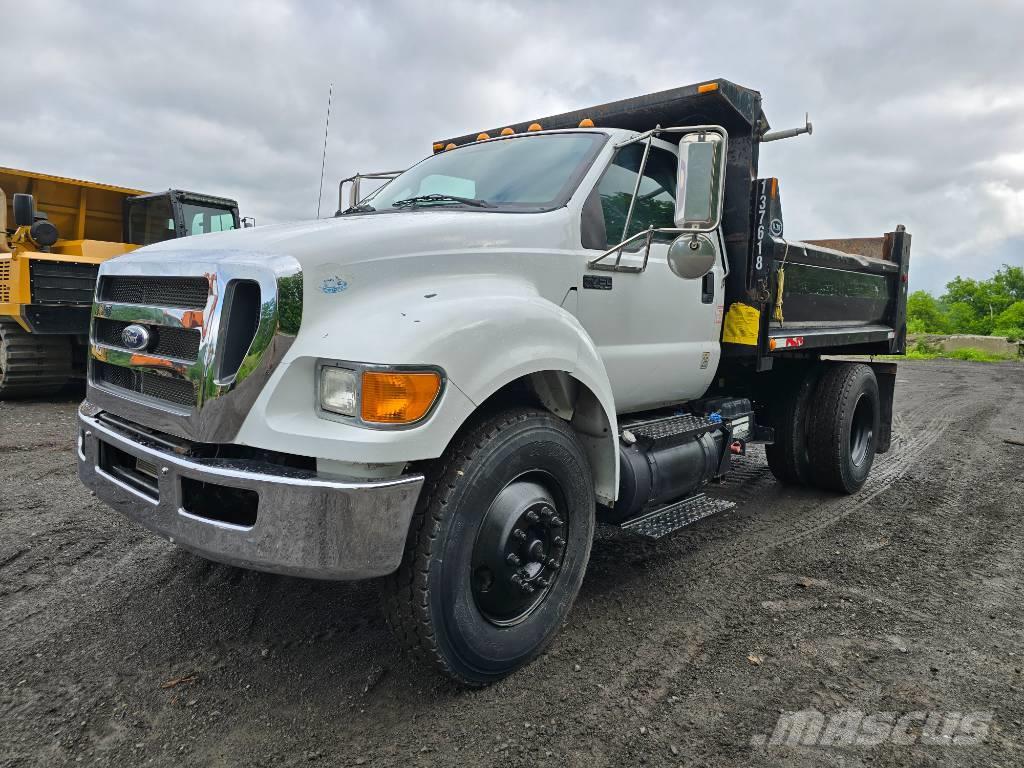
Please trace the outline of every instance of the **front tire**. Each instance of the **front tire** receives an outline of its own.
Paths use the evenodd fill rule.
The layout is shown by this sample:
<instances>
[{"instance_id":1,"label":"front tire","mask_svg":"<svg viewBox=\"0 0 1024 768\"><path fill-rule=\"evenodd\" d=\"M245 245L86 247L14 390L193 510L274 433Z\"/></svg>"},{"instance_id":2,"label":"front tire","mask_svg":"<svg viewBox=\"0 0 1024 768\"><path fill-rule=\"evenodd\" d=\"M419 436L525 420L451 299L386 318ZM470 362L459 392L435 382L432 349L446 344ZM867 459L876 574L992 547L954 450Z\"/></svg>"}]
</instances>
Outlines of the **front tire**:
<instances>
[{"instance_id":1,"label":"front tire","mask_svg":"<svg viewBox=\"0 0 1024 768\"><path fill-rule=\"evenodd\" d=\"M520 408L485 417L462 431L442 458L431 466L410 529L406 552L399 570L391 577L387 598L388 622L405 645L460 683L477 686L491 683L527 664L545 648L567 616L581 584L589 556L594 530L595 501L590 467L585 454L567 423L545 411Z\"/></svg>"}]
</instances>

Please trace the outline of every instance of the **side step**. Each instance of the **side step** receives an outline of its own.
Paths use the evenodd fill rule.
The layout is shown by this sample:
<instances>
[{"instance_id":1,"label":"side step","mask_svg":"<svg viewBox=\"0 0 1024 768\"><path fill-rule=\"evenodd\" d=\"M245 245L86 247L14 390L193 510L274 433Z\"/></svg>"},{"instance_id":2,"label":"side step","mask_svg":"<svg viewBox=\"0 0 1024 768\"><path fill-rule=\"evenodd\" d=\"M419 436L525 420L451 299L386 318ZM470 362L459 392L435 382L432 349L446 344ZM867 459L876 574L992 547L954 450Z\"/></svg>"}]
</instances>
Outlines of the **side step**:
<instances>
[{"instance_id":1,"label":"side step","mask_svg":"<svg viewBox=\"0 0 1024 768\"><path fill-rule=\"evenodd\" d=\"M700 493L647 512L620 524L622 530L653 539L658 539L681 528L714 514L734 508L737 504L726 500L709 497L705 493Z\"/></svg>"}]
</instances>

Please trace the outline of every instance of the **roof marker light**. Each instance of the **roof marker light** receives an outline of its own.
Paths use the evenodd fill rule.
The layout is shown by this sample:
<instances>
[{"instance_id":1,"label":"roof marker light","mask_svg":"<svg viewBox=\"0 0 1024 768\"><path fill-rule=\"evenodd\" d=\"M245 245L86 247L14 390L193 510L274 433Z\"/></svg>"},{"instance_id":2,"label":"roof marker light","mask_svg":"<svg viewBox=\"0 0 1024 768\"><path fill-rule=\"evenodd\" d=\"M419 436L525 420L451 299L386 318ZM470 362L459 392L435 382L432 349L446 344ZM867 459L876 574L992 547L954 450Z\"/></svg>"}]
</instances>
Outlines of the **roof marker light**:
<instances>
[{"instance_id":1,"label":"roof marker light","mask_svg":"<svg viewBox=\"0 0 1024 768\"><path fill-rule=\"evenodd\" d=\"M533 123L529 125L527 130L530 132L538 131L542 131L542 126L538 123Z\"/></svg>"},{"instance_id":2,"label":"roof marker light","mask_svg":"<svg viewBox=\"0 0 1024 768\"><path fill-rule=\"evenodd\" d=\"M700 85L697 89L698 93L701 94L717 91L719 88L719 84L715 82Z\"/></svg>"},{"instance_id":3,"label":"roof marker light","mask_svg":"<svg viewBox=\"0 0 1024 768\"><path fill-rule=\"evenodd\" d=\"M444 149L444 144L441 142L435 142L433 145L433 150L434 152L438 152Z\"/></svg>"},{"instance_id":4,"label":"roof marker light","mask_svg":"<svg viewBox=\"0 0 1024 768\"><path fill-rule=\"evenodd\" d=\"M491 138L486 132L482 132L476 137L476 141L482 141L487 140Z\"/></svg>"},{"instance_id":5,"label":"roof marker light","mask_svg":"<svg viewBox=\"0 0 1024 768\"><path fill-rule=\"evenodd\" d=\"M457 145L454 143L450 143L443 148L447 151L450 150L457 148Z\"/></svg>"},{"instance_id":6,"label":"roof marker light","mask_svg":"<svg viewBox=\"0 0 1024 768\"><path fill-rule=\"evenodd\" d=\"M516 133L511 127L506 127L501 130L500 135L504 136L513 135Z\"/></svg>"},{"instance_id":7,"label":"roof marker light","mask_svg":"<svg viewBox=\"0 0 1024 768\"><path fill-rule=\"evenodd\" d=\"M594 122L589 118L585 118L579 122L579 127L584 128L589 128L594 127Z\"/></svg>"}]
</instances>

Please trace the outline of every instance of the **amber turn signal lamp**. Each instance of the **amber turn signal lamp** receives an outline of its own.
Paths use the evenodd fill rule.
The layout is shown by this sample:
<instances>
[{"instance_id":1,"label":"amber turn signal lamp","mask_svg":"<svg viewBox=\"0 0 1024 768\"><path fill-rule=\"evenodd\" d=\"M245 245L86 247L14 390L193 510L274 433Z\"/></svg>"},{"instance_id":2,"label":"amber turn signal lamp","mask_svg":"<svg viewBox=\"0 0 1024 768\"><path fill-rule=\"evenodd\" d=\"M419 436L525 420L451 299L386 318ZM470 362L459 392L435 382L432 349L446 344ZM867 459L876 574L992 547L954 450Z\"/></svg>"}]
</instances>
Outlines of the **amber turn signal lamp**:
<instances>
[{"instance_id":1,"label":"amber turn signal lamp","mask_svg":"<svg viewBox=\"0 0 1024 768\"><path fill-rule=\"evenodd\" d=\"M438 372L364 371L362 378L361 403L361 417L364 422L386 424L410 424L420 420L429 412L439 394L441 386L441 376Z\"/></svg>"}]
</instances>

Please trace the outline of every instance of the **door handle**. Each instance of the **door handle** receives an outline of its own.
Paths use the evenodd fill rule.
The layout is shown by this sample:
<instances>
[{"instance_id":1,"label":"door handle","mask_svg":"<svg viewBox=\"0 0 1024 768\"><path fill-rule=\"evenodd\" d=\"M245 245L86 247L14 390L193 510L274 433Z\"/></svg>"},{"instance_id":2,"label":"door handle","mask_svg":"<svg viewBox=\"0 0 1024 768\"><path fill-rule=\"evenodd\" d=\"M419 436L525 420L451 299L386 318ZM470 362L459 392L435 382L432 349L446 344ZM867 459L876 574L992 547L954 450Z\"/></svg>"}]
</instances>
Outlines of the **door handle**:
<instances>
[{"instance_id":1,"label":"door handle","mask_svg":"<svg viewBox=\"0 0 1024 768\"><path fill-rule=\"evenodd\" d=\"M701 297L701 302L704 304L711 304L714 302L715 294L715 274L713 270L704 276L702 280Z\"/></svg>"}]
</instances>

